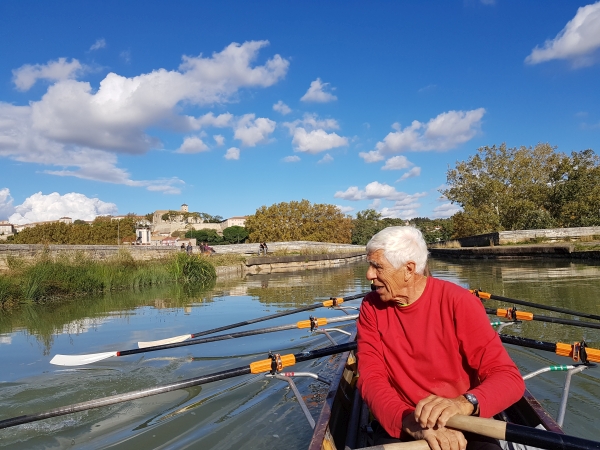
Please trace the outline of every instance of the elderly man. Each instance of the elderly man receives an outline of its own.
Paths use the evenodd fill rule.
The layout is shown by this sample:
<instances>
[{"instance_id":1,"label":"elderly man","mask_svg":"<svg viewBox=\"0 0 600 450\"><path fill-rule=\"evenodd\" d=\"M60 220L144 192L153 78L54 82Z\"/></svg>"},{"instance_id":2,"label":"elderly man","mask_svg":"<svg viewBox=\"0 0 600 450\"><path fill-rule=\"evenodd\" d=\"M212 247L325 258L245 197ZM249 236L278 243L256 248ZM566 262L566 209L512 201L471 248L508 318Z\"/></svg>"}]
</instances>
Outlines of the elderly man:
<instances>
[{"instance_id":1,"label":"elderly man","mask_svg":"<svg viewBox=\"0 0 600 450\"><path fill-rule=\"evenodd\" d=\"M421 232L414 227L387 227L374 236L367 245L369 268L366 274L376 290L367 295L362 305L358 325L358 361L359 373L358 388L376 419L376 444L388 443L392 437L404 440L425 439L433 450L498 449L498 442L446 428L447 419L456 414L491 417L520 399L524 391L524 381L492 327L480 301L466 290L452 283L425 276L428 251Z\"/></svg>"}]
</instances>

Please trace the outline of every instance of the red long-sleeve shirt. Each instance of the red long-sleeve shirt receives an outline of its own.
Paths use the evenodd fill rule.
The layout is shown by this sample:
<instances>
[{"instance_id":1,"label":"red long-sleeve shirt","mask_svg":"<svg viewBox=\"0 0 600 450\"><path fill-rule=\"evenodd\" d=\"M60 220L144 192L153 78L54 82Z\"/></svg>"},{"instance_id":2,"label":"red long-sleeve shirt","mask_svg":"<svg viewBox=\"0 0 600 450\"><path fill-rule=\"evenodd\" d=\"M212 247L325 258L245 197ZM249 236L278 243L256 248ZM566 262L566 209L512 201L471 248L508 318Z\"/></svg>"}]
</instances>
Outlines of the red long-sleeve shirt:
<instances>
[{"instance_id":1,"label":"red long-sleeve shirt","mask_svg":"<svg viewBox=\"0 0 600 450\"><path fill-rule=\"evenodd\" d=\"M359 370L358 389L375 417L392 437L400 437L403 417L412 412L419 401L431 394L447 398L454 398L467 392L473 393L479 401L481 417L491 417L520 399L524 392L525 386L518 369L510 358L492 327L480 300L466 290L450 282L428 277L425 290L417 301L407 306L400 306L394 302L382 302L376 292L369 293L363 301L358 322L358 366Z\"/></svg>"}]
</instances>

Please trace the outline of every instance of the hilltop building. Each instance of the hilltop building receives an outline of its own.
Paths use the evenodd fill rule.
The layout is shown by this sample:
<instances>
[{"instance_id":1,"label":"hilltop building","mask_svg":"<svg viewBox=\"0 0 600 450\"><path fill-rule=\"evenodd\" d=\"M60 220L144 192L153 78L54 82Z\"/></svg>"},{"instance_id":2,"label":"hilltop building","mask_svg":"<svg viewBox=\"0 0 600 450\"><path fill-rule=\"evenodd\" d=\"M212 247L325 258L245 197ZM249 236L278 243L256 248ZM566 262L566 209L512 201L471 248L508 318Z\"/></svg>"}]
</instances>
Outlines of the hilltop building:
<instances>
[{"instance_id":1,"label":"hilltop building","mask_svg":"<svg viewBox=\"0 0 600 450\"><path fill-rule=\"evenodd\" d=\"M174 232L181 231L208 229L216 230L217 234L222 235L223 230L231 226L245 226L246 216L237 216L226 219L219 223L210 223L206 222L200 217L199 213L189 212L188 204L182 204L179 211L171 210L156 210L153 214L153 218L151 228L153 234L159 234L169 235Z\"/></svg>"}]
</instances>

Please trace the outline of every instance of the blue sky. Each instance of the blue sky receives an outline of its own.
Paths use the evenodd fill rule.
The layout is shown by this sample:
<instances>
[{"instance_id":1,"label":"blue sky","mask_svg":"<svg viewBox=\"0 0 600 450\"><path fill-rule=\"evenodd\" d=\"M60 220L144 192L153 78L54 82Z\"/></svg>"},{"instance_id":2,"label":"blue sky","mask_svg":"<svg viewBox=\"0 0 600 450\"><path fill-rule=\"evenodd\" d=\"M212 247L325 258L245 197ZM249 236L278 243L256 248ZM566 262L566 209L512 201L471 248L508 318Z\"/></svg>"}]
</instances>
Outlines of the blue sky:
<instances>
[{"instance_id":1,"label":"blue sky","mask_svg":"<svg viewBox=\"0 0 600 450\"><path fill-rule=\"evenodd\" d=\"M0 218L16 224L67 217L89 220L99 214L145 214L158 209L178 209L183 202L192 210L227 217L251 214L262 205L299 200L335 204L349 214L373 207L388 217L449 217L458 209L440 196L448 170L486 145L530 146L546 141L566 153L591 148L597 152L600 139L600 4L574 1L434 0L421 2L375 1L286 2L276 1L163 2L153 1L58 2L4 1L0 5Z\"/></svg>"}]
</instances>

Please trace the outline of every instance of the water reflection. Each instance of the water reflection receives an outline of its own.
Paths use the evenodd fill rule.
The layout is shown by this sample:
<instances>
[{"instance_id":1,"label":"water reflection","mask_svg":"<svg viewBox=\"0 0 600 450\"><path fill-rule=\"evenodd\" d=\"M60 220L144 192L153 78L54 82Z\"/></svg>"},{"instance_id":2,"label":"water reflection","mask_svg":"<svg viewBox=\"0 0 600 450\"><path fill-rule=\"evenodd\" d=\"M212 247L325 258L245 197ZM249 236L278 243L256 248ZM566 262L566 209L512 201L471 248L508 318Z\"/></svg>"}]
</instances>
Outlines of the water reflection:
<instances>
[{"instance_id":1,"label":"water reflection","mask_svg":"<svg viewBox=\"0 0 600 450\"><path fill-rule=\"evenodd\" d=\"M107 359L93 365L76 368L55 367L48 363L53 354L81 354L137 348L137 342L155 340L217 327L313 303L334 296L342 296L369 291L365 262L334 268L285 273L252 275L244 279L219 279L214 286L198 286L191 290L178 286L81 299L60 304L27 307L17 313L0 315L0 419L42 411L55 407L149 387L243 366L264 357L270 350L289 354L329 344L325 338L302 329L173 349L167 351ZM305 448L312 432L286 384L260 375L229 379L180 391L0 431L1 446L18 449L45 448L220 448ZM478 288L498 295L598 314L600 304L596 295L600 288L600 265L554 261L456 261L434 260L429 264L434 275L470 288ZM600 378L595 368L574 377L565 426L568 432L592 439L600 423ZM504 332L547 341L574 342L585 338L591 347L600 348L600 331L536 322L525 322ZM534 394L555 417L565 374L553 373L526 382ZM512 347L508 349L524 374L550 364L569 364L567 359L539 351ZM296 382L316 418L326 388L306 378ZM339 310L319 309L240 329L282 325L306 319L311 313L319 317L340 316ZM326 377L337 360L333 357L299 364L294 370L312 371ZM565 316L551 312L532 309L535 314ZM513 305L491 302L485 305L494 308Z\"/></svg>"}]
</instances>

